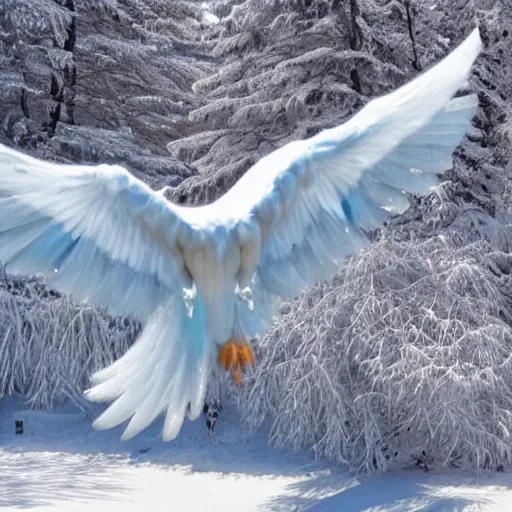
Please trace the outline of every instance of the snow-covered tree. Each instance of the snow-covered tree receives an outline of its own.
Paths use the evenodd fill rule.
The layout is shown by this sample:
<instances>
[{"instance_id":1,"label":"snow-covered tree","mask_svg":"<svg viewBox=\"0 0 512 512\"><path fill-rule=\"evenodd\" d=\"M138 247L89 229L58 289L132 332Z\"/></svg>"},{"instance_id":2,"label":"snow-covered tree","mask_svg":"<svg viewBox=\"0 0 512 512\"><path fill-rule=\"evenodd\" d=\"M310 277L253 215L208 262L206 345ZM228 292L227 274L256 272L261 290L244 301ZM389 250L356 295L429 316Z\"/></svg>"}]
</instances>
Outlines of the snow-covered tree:
<instances>
[{"instance_id":1,"label":"snow-covered tree","mask_svg":"<svg viewBox=\"0 0 512 512\"><path fill-rule=\"evenodd\" d=\"M196 41L202 12L196 4L181 1L165 2L154 0L1 0L0 5L1 32L0 37L0 75L3 81L0 96L0 116L3 128L3 136L19 146L30 148L41 156L84 162L113 162L125 164L137 174L157 185L173 185L195 172L166 152L165 145L169 140L186 135L189 124L185 115L198 105L190 86L208 72L210 65Z\"/></svg>"},{"instance_id":2,"label":"snow-covered tree","mask_svg":"<svg viewBox=\"0 0 512 512\"><path fill-rule=\"evenodd\" d=\"M227 189L258 159L287 142L310 136L325 128L340 124L371 99L405 82L420 69L444 56L450 47L447 40L439 37L435 27L428 27L425 44L417 44L412 19L414 10L407 2L374 0L310 0L247 0L235 2L212 2L219 15L224 15L223 22L213 28L208 43L213 54L220 63L218 71L196 82L193 87L204 104L189 113L190 119L197 122L197 133L169 142L168 148L172 154L196 166L200 171L199 175L183 183L173 197L189 203L207 202L217 197Z\"/></svg>"},{"instance_id":3,"label":"snow-covered tree","mask_svg":"<svg viewBox=\"0 0 512 512\"><path fill-rule=\"evenodd\" d=\"M315 455L345 464L355 471L383 471L397 465L418 464L426 467L450 464L467 468L497 468L512 461L512 383L510 376L512 345L510 231L509 203L511 66L509 27L512 21L512 8L504 2L439 2L431 6L417 2L361 2L355 21L361 29L361 50L371 54L370 73L358 65L358 81L348 67L341 79L347 92L343 97L363 101L424 68L462 38L474 20L478 20L487 46L470 81L478 92L481 104L475 123L479 132L467 138L456 153L453 169L446 173L440 191L416 202L403 216L393 219L381 233L372 233L375 243L348 260L332 283L320 283L293 302L282 306L281 314L259 348L260 362L239 400L244 419L251 428L268 425L271 440L280 446L310 449ZM355 100L352 109L329 102L288 118L294 130L316 129L317 107L322 124L327 127L333 118L350 114L358 105ZM340 24L334 12L338 2L331 2L323 17L314 12L315 23L323 19L324 33ZM316 98L331 89L324 69ZM372 17L376 6L396 19L388 25L385 15ZM324 62L319 58L299 69L306 73ZM236 137L236 130L228 125L223 137ZM275 55L279 31L268 54ZM266 139L278 132L266 125ZM275 71L287 60L271 63ZM315 82L310 74L302 87ZM260 49L260 60L265 62L265 49ZM284 44L292 46L290 31ZM317 2L307 2L309 11ZM295 82L293 92L302 88Z\"/></svg>"}]
</instances>

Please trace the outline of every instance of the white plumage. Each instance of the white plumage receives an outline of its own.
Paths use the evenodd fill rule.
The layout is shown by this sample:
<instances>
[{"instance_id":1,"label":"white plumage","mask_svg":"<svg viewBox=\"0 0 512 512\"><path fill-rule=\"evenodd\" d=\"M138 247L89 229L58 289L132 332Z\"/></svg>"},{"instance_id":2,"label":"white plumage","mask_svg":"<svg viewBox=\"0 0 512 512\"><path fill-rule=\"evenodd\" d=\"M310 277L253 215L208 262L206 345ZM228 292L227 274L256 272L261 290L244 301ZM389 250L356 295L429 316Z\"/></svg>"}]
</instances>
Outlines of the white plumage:
<instances>
[{"instance_id":1,"label":"white plumage","mask_svg":"<svg viewBox=\"0 0 512 512\"><path fill-rule=\"evenodd\" d=\"M112 314L133 314L146 321L142 334L122 358L92 376L94 387L86 393L90 401L115 401L93 424L98 428L110 428L130 419L123 437L128 439L143 430L162 412L166 412L162 438L171 440L179 433L184 417L197 418L202 408L209 373L219 354L222 365L237 372L253 355L245 345L254 335L263 333L272 317L276 300L294 296L305 286L332 276L342 258L367 243L362 229L376 228L392 213L400 213L409 206L405 192L424 193L437 184L436 173L451 168L453 151L469 128L477 106L475 94L452 99L465 82L482 43L477 30L439 64L391 94L373 100L345 124L324 131L308 140L292 142L260 160L231 190L213 204L194 208L176 206L119 166L72 166L43 162L0 145L0 259L7 262L10 273L50 275L49 285L78 299L104 304Z\"/></svg>"}]
</instances>

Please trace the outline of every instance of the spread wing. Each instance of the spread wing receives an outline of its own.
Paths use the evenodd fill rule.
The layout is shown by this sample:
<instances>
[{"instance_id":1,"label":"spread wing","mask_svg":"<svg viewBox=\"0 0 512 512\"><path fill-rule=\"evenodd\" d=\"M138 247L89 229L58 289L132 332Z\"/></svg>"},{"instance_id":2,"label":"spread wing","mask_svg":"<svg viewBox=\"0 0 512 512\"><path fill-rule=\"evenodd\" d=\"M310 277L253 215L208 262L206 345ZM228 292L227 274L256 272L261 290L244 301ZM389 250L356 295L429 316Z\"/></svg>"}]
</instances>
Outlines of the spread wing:
<instances>
[{"instance_id":1,"label":"spread wing","mask_svg":"<svg viewBox=\"0 0 512 512\"><path fill-rule=\"evenodd\" d=\"M245 216L259 223L263 239L263 250L256 278L265 291L283 297L293 297L305 286L333 275L340 260L366 243L366 238L360 228L377 228L390 214L403 212L409 205L405 192L425 193L437 183L436 174L451 167L453 151L470 127L477 105L477 97L473 95L453 99L456 92L465 84L471 67L479 52L481 44L477 29L462 44L437 65L389 95L373 100L345 124L325 131L307 140L290 143L259 161L219 202L219 207L229 208L241 217Z\"/></svg>"},{"instance_id":2,"label":"spread wing","mask_svg":"<svg viewBox=\"0 0 512 512\"><path fill-rule=\"evenodd\" d=\"M167 302L171 296L183 287L186 277L176 241L182 222L177 210L163 197L121 167L104 165L96 166L61 165L41 161L0 145L0 260L6 262L8 272L23 275L41 274L48 277L53 288L72 295L80 300L89 300L107 306L111 314L132 314L143 317Z\"/></svg>"}]
</instances>

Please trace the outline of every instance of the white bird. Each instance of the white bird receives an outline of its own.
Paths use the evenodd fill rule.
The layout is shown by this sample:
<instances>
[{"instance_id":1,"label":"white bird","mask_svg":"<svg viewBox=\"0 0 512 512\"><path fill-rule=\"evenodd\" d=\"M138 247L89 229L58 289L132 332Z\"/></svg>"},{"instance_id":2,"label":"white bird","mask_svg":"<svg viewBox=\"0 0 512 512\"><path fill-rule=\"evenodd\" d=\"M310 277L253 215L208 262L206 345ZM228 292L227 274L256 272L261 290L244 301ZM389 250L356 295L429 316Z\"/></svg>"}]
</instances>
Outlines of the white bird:
<instances>
[{"instance_id":1,"label":"white bird","mask_svg":"<svg viewBox=\"0 0 512 512\"><path fill-rule=\"evenodd\" d=\"M49 285L62 292L106 306L112 315L134 315L145 322L138 340L120 359L92 376L93 387L85 393L90 401L114 401L94 422L94 428L107 429L129 420L122 438L134 437L164 412L163 440L172 440L179 433L185 416L195 420L201 412L210 371L217 364L233 372L237 383L246 364L255 364L249 339L265 332L278 299L294 297L303 287L333 276L343 257L360 249L367 241L362 230L377 228L390 214L403 212L409 205L406 193L424 193L437 184L436 173L452 167L452 153L470 127L478 103L475 94L452 99L465 82L482 45L477 29L440 63L392 93L371 101L349 121L306 140L292 142L261 159L223 196L211 204L198 207L176 206L120 166L61 165L38 160L6 147L0 146L0 257L12 274L50 275Z\"/></svg>"}]
</instances>

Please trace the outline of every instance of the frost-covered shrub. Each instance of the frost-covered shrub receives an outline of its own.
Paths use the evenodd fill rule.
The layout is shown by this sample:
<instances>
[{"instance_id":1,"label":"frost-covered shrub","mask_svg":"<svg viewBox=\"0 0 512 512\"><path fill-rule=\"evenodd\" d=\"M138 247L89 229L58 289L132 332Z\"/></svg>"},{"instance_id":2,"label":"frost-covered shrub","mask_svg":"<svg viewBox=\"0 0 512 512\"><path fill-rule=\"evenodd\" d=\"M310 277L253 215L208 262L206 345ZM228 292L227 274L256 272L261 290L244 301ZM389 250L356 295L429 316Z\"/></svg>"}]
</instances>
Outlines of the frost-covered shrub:
<instances>
[{"instance_id":1,"label":"frost-covered shrub","mask_svg":"<svg viewBox=\"0 0 512 512\"><path fill-rule=\"evenodd\" d=\"M311 449L317 456L345 464L355 471L385 470L395 465L422 462L428 466L452 463L459 466L493 468L512 461L512 279L512 257L507 253L493 250L488 242L463 243L460 238L446 234L423 240L398 241L387 235L350 260L330 284L323 283L306 292L295 303L287 305L260 347L263 354L241 400L242 415L252 429L265 423L270 425L270 440L280 446Z\"/></svg>"},{"instance_id":2,"label":"frost-covered shrub","mask_svg":"<svg viewBox=\"0 0 512 512\"><path fill-rule=\"evenodd\" d=\"M81 392L89 386L89 377L92 372L105 366L124 353L134 340L140 328L139 322L128 319L112 319L96 308L84 305L77 305L67 298L46 288L39 280L10 279L5 277L0 283L0 397L15 394L23 396L31 407L49 409L69 398L82 407L88 406Z\"/></svg>"}]
</instances>

